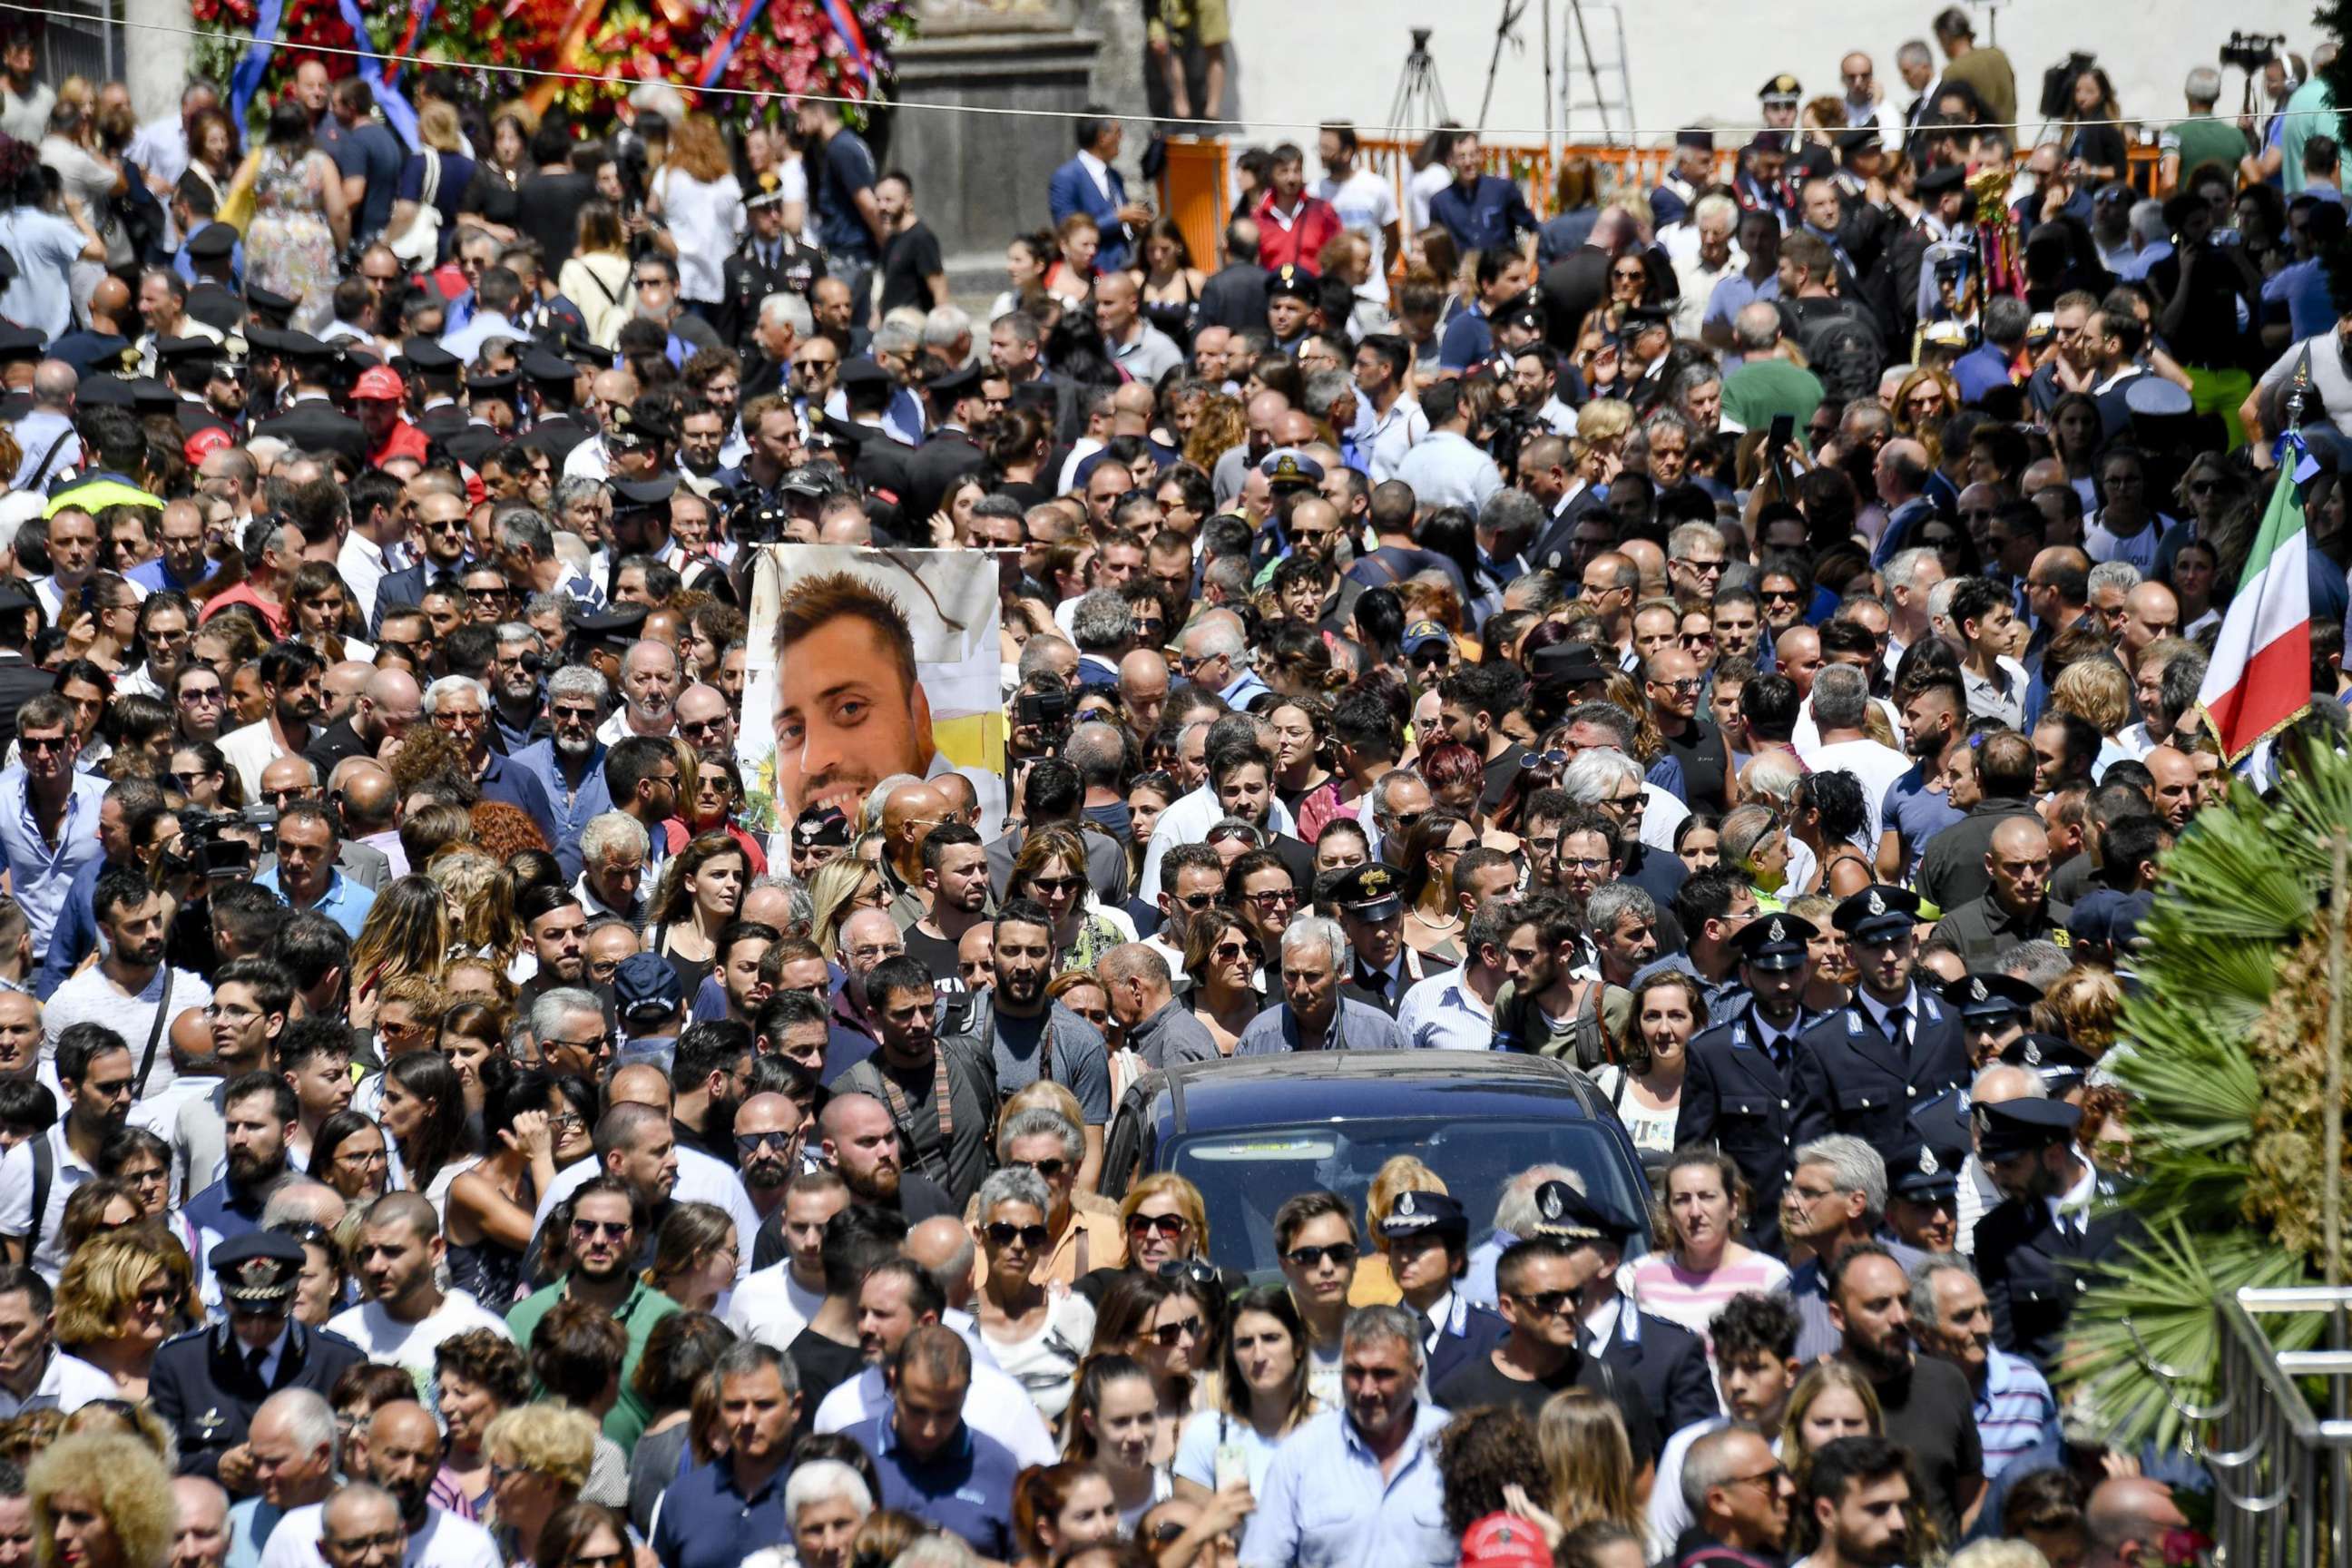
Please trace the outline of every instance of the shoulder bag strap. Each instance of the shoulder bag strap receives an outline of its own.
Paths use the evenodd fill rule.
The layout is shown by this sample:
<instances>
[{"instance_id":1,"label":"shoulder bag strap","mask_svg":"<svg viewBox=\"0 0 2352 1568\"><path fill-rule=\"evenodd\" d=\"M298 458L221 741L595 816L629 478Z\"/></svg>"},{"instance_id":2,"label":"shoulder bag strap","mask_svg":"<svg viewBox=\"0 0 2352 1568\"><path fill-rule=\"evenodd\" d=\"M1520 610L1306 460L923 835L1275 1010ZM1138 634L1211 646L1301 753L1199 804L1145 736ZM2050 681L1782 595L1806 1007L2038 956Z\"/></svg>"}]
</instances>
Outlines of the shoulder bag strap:
<instances>
[{"instance_id":1,"label":"shoulder bag strap","mask_svg":"<svg viewBox=\"0 0 2352 1568\"><path fill-rule=\"evenodd\" d=\"M164 981L163 994L156 1008L153 1024L144 1047L139 1070L133 1088L133 1100L144 1098L147 1084L169 1016L169 1005L173 986L173 972L167 961L163 970Z\"/></svg>"},{"instance_id":2,"label":"shoulder bag strap","mask_svg":"<svg viewBox=\"0 0 2352 1568\"><path fill-rule=\"evenodd\" d=\"M46 450L39 464L23 488L29 492L37 493L52 465L66 440L77 433L70 426L58 436Z\"/></svg>"},{"instance_id":3,"label":"shoulder bag strap","mask_svg":"<svg viewBox=\"0 0 2352 1568\"><path fill-rule=\"evenodd\" d=\"M34 1173L31 1199L31 1219L25 1243L25 1258L28 1268L42 1237L47 1204L54 1184L57 1156L45 1131L31 1140Z\"/></svg>"}]
</instances>

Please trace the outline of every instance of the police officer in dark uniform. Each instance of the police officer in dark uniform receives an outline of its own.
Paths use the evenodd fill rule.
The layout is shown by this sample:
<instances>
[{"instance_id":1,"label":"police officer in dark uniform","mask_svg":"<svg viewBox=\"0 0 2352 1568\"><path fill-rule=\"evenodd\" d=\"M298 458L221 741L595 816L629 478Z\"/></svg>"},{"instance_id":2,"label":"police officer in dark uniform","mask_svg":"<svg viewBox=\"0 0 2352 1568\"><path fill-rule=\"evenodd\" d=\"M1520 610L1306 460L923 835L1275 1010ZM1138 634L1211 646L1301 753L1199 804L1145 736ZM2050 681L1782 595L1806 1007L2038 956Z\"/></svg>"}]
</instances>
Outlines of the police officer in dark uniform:
<instances>
[{"instance_id":1,"label":"police officer in dark uniform","mask_svg":"<svg viewBox=\"0 0 2352 1568\"><path fill-rule=\"evenodd\" d=\"M585 663L604 677L610 688L618 690L622 662L629 647L640 638L643 627L651 611L642 604L614 604L596 613L573 616L566 658L571 663Z\"/></svg>"},{"instance_id":2,"label":"police officer in dark uniform","mask_svg":"<svg viewBox=\"0 0 2352 1568\"><path fill-rule=\"evenodd\" d=\"M1664 1433L1721 1415L1704 1340L1671 1321L1641 1310L1616 1288L1616 1268L1636 1226L1628 1219L1608 1214L1565 1181L1549 1181L1537 1187L1534 1235L1559 1240L1573 1247L1591 1245L1604 1263L1590 1279L1571 1308L1580 1319L1580 1345L1585 1352L1633 1378Z\"/></svg>"},{"instance_id":3,"label":"police officer in dark uniform","mask_svg":"<svg viewBox=\"0 0 2352 1568\"><path fill-rule=\"evenodd\" d=\"M2007 975L1972 973L1945 984L1941 989L1944 999L1958 1014L1971 1067L1979 1069L2001 1055L2002 1051L2023 1035L2033 1005L2041 999L2042 992L2029 982Z\"/></svg>"},{"instance_id":4,"label":"police officer in dark uniform","mask_svg":"<svg viewBox=\"0 0 2352 1568\"><path fill-rule=\"evenodd\" d=\"M938 371L922 387L932 426L922 445L903 455L909 488L905 511L919 542L929 543L928 524L963 476L982 468L987 459L968 432L986 415L981 391L983 373L977 363Z\"/></svg>"},{"instance_id":5,"label":"police officer in dark uniform","mask_svg":"<svg viewBox=\"0 0 2352 1568\"><path fill-rule=\"evenodd\" d=\"M2083 1085L2095 1059L2086 1051L2058 1036L2041 1033L2022 1033L1998 1054L2000 1064L2025 1068L2036 1075L2053 1098L2062 1098Z\"/></svg>"},{"instance_id":6,"label":"police officer in dark uniform","mask_svg":"<svg viewBox=\"0 0 2352 1568\"><path fill-rule=\"evenodd\" d=\"M1333 884L1332 894L1353 955L1349 982L1391 1017L1395 1017L1405 992L1425 976L1419 953L1403 942L1401 880L1391 868L1376 861L1348 869ZM1384 963L1374 963L1369 955L1385 946L1392 951Z\"/></svg>"},{"instance_id":7,"label":"police officer in dark uniform","mask_svg":"<svg viewBox=\"0 0 2352 1568\"><path fill-rule=\"evenodd\" d=\"M1510 1331L1497 1311L1472 1303L1458 1286L1468 1268L1468 1219L1460 1201L1440 1192L1409 1191L1397 1194L1376 1225L1402 1291L1402 1307L1420 1318L1428 1382L1441 1381L1458 1367L1492 1350ZM1423 1256L1433 1244L1444 1258L1442 1280L1430 1280L1425 1264L1438 1261Z\"/></svg>"},{"instance_id":8,"label":"police officer in dark uniform","mask_svg":"<svg viewBox=\"0 0 2352 1568\"><path fill-rule=\"evenodd\" d=\"M772 171L761 174L758 191L746 199L750 232L743 245L723 265L719 319L713 324L725 342L745 352L761 301L773 293L793 293L805 299L814 282L827 275L823 255L783 229L783 196L779 176Z\"/></svg>"},{"instance_id":9,"label":"police officer in dark uniform","mask_svg":"<svg viewBox=\"0 0 2352 1568\"><path fill-rule=\"evenodd\" d=\"M1970 1150L1967 1136L1967 1117L1955 1096L1946 1103L1954 1107L1953 1114L1914 1119L1921 1124L1913 1143L1888 1163L1888 1195L1885 1218L1896 1241L1925 1253L1953 1252L1958 1239L1958 1196L1960 1176Z\"/></svg>"},{"instance_id":10,"label":"police officer in dark uniform","mask_svg":"<svg viewBox=\"0 0 2352 1568\"><path fill-rule=\"evenodd\" d=\"M245 1443L252 1416L271 1393L295 1386L327 1394L346 1369L367 1359L361 1348L338 1334L304 1325L291 1315L291 1302L305 1259L300 1242L280 1232L255 1231L226 1240L213 1249L208 1260L219 1284L227 1319L173 1338L157 1351L149 1385L152 1407L177 1441L180 1471L217 1479L223 1457Z\"/></svg>"},{"instance_id":11,"label":"police officer in dark uniform","mask_svg":"<svg viewBox=\"0 0 2352 1568\"><path fill-rule=\"evenodd\" d=\"M1792 1173L1795 1141L1790 1071L1798 1038L1813 1021L1801 1002L1810 978L1810 943L1819 930L1802 917L1775 912L1753 919L1732 938L1744 992L1719 1020L1693 1038L1687 1049L1685 1083L1675 1133L1675 1146L1713 1143L1738 1164L1752 1193L1751 1234L1767 1240L1777 1235L1780 1198Z\"/></svg>"},{"instance_id":12,"label":"police officer in dark uniform","mask_svg":"<svg viewBox=\"0 0 2352 1568\"><path fill-rule=\"evenodd\" d=\"M1802 1034L1793 1058L1794 1138L1801 1144L1834 1131L1858 1135L1886 1158L1899 1153L1912 1136L1907 1119L1918 1105L1956 1090L1969 1079L1969 1063L1959 1021L1938 994L1915 983L1916 896L1901 888L1877 884L1842 901L1834 911L1833 925L1847 935L1860 980L1852 1001Z\"/></svg>"},{"instance_id":13,"label":"police officer in dark uniform","mask_svg":"<svg viewBox=\"0 0 2352 1568\"><path fill-rule=\"evenodd\" d=\"M2097 1279L2090 1265L2124 1259L2124 1247L2147 1238L2139 1219L2116 1206L2119 1184L2090 1164L2074 1145L2082 1111L2060 1100L2021 1099L1977 1106L1979 1158L2004 1199L1979 1220L1974 1233L1976 1264L1992 1312L1995 1341L2004 1349L2033 1360L2046 1373L2053 1369L2077 1300Z\"/></svg>"}]
</instances>

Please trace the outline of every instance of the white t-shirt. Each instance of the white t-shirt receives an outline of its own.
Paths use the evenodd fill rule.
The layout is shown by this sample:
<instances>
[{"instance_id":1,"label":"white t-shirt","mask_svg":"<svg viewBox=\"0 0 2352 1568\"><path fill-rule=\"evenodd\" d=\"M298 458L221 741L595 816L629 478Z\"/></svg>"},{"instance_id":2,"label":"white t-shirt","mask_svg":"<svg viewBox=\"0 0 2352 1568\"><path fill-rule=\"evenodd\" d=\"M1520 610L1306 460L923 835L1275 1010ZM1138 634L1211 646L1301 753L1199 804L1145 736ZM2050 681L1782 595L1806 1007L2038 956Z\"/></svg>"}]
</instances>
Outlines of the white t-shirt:
<instances>
[{"instance_id":1,"label":"white t-shirt","mask_svg":"<svg viewBox=\"0 0 2352 1568\"><path fill-rule=\"evenodd\" d=\"M1265 1439L1249 1422L1218 1410L1201 1410L1188 1416L1181 1430L1171 1474L1176 1479L1188 1480L1213 1491L1221 1489L1217 1469L1218 1449L1229 1446L1239 1450L1252 1495L1261 1495L1276 1445Z\"/></svg>"},{"instance_id":2,"label":"white t-shirt","mask_svg":"<svg viewBox=\"0 0 2352 1568\"><path fill-rule=\"evenodd\" d=\"M726 1210L735 1221L739 1258L738 1282L749 1278L751 1244L761 1226L761 1219L734 1171L699 1150L677 1148L678 1177L671 1195L676 1202L702 1202ZM600 1173L601 1164L593 1157L577 1162L559 1173L549 1191L541 1195L533 1218L534 1235L543 1226L554 1205Z\"/></svg>"},{"instance_id":3,"label":"white t-shirt","mask_svg":"<svg viewBox=\"0 0 2352 1568\"><path fill-rule=\"evenodd\" d=\"M2155 515L2140 531L2126 536L2117 536L2104 524L2104 509L2084 521L2083 549L2095 565L2113 561L2129 562L2145 578L2155 574L2158 544L2168 524L2168 519Z\"/></svg>"},{"instance_id":4,"label":"white t-shirt","mask_svg":"<svg viewBox=\"0 0 2352 1568\"><path fill-rule=\"evenodd\" d=\"M418 1390L418 1398L431 1408L434 1405L435 1353L439 1344L454 1336L479 1328L490 1328L509 1340L513 1337L504 1320L482 1308L468 1292L452 1289L434 1312L412 1324L394 1320L380 1303L370 1301L334 1315L326 1327L356 1343L373 1363L398 1366L410 1374Z\"/></svg>"},{"instance_id":5,"label":"white t-shirt","mask_svg":"<svg viewBox=\"0 0 2352 1568\"><path fill-rule=\"evenodd\" d=\"M47 1368L31 1398L20 1400L5 1387L0 1387L0 1419L9 1418L27 1408L53 1408L68 1415L94 1400L118 1398L121 1392L110 1375L86 1361L53 1348Z\"/></svg>"},{"instance_id":6,"label":"white t-shirt","mask_svg":"<svg viewBox=\"0 0 2352 1568\"><path fill-rule=\"evenodd\" d=\"M733 1292L725 1314L725 1322L740 1335L784 1351L815 1314L824 1299L823 1289L808 1290L791 1277L789 1261L753 1271Z\"/></svg>"},{"instance_id":7,"label":"white t-shirt","mask_svg":"<svg viewBox=\"0 0 2352 1568\"><path fill-rule=\"evenodd\" d=\"M164 1000L167 972L169 979L169 1013L173 1017L188 1009L204 1007L212 1002L211 989L204 978L185 971L160 966L136 997L124 995L97 964L73 974L59 985L43 1008L43 1057L53 1061L58 1038L71 1024L94 1022L119 1034L131 1052L135 1074ZM151 1071L144 1085L145 1095L151 1097L172 1086L177 1078L168 1038L158 1037ZM171 1016L163 1019L163 1034L168 1036Z\"/></svg>"},{"instance_id":8,"label":"white t-shirt","mask_svg":"<svg viewBox=\"0 0 2352 1568\"><path fill-rule=\"evenodd\" d=\"M53 1156L54 1173L41 1220L39 1238L30 1260L37 1270L54 1286L65 1263L61 1234L66 1203L75 1188L97 1178L95 1171L75 1153L66 1137L66 1118L62 1117L45 1132ZM22 1239L33 1231L32 1200L36 1175L34 1142L28 1139L0 1158L0 1236Z\"/></svg>"},{"instance_id":9,"label":"white t-shirt","mask_svg":"<svg viewBox=\"0 0 2352 1568\"><path fill-rule=\"evenodd\" d=\"M1372 263L1370 272L1375 300L1387 300L1384 227L1401 223L1400 208L1389 181L1360 166L1343 182L1327 177L1318 182L1311 194L1333 205L1346 229L1364 236L1372 245Z\"/></svg>"},{"instance_id":10,"label":"white t-shirt","mask_svg":"<svg viewBox=\"0 0 2352 1568\"><path fill-rule=\"evenodd\" d=\"M1024 1386L1003 1372L976 1363L961 1416L970 1426L1005 1446L1022 1466L1055 1464L1060 1457L1044 1420ZM813 1427L818 1433L839 1432L882 1414L890 1407L882 1371L870 1365L830 1392L819 1406Z\"/></svg>"},{"instance_id":11,"label":"white t-shirt","mask_svg":"<svg viewBox=\"0 0 2352 1568\"><path fill-rule=\"evenodd\" d=\"M680 298L714 304L722 299L723 264L739 244L747 221L740 188L731 173L712 183L696 179L674 165L665 168L656 181L665 221L677 243L677 258L680 273Z\"/></svg>"},{"instance_id":12,"label":"white t-shirt","mask_svg":"<svg viewBox=\"0 0 2352 1568\"><path fill-rule=\"evenodd\" d=\"M410 1534L403 1568L503 1568L503 1561L494 1539L485 1528L433 1506L424 1528ZM320 1547L323 1505L312 1503L289 1511L272 1531L261 1554L260 1568L326 1568Z\"/></svg>"},{"instance_id":13,"label":"white t-shirt","mask_svg":"<svg viewBox=\"0 0 2352 1568\"><path fill-rule=\"evenodd\" d=\"M1007 1341L989 1336L985 1340L1001 1370L1024 1386L1040 1413L1050 1419L1061 1417L1074 1391L1071 1377L1093 1339L1096 1313L1091 1301L1057 1285L1048 1289L1061 1291L1037 1330L1024 1338Z\"/></svg>"},{"instance_id":14,"label":"white t-shirt","mask_svg":"<svg viewBox=\"0 0 2352 1568\"><path fill-rule=\"evenodd\" d=\"M1866 738L1815 746L1809 752L1799 746L1800 755L1813 773L1845 772L1862 784L1867 814L1865 850L1874 853L1881 831L1881 807L1890 786L1911 771L1912 761L1896 750Z\"/></svg>"}]
</instances>

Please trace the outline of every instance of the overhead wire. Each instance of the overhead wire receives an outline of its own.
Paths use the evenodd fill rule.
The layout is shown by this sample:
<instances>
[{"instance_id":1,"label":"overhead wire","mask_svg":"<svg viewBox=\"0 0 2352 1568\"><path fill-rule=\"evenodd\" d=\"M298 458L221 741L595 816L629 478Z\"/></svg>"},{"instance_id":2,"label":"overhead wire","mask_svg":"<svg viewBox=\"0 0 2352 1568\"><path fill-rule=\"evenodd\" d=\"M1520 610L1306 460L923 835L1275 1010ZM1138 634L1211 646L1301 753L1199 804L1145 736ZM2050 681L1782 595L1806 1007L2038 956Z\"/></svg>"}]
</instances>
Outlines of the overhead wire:
<instances>
[{"instance_id":1,"label":"overhead wire","mask_svg":"<svg viewBox=\"0 0 2352 1568\"><path fill-rule=\"evenodd\" d=\"M700 95L803 101L854 108L886 106L892 111L1070 121L1099 117L1158 124L1159 117L1098 110L953 103L894 98L880 100L846 95L700 85L680 78L634 76L449 59L441 57L307 42L297 46L281 39L267 40L274 47L436 70L507 76L608 87L659 82ZM1169 121L1186 132L1253 134L1276 131L1313 134L1338 117L1310 121L1258 119ZM1609 132L1609 140L1650 140L1660 148L1685 130L1701 129L1742 138L1791 128L1752 123L1696 121L1669 128L1634 128ZM255 33L106 17L102 25L211 42L243 49L263 40ZM2118 119L1971 123L1966 130L2038 133L2054 122L2075 127L2137 128L2145 121ZM0 12L85 25L100 19L84 13L16 0L0 0ZM1436 125L1391 125L1349 121L1360 137L1414 142L1444 127ZM1456 127L1498 142L1537 142L1563 135L1561 130ZM2165 125L2207 122L2236 124L2242 116L2218 113L2178 115Z\"/></svg>"}]
</instances>

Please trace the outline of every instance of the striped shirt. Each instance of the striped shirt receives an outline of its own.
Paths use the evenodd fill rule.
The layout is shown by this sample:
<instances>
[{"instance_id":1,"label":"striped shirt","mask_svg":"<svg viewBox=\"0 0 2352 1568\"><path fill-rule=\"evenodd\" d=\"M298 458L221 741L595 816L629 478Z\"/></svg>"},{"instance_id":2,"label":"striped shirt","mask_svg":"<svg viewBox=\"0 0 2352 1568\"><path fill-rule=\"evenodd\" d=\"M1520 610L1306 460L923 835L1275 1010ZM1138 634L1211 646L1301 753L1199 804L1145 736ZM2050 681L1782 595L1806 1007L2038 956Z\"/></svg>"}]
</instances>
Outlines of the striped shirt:
<instances>
[{"instance_id":1,"label":"striped shirt","mask_svg":"<svg viewBox=\"0 0 2352 1568\"><path fill-rule=\"evenodd\" d=\"M1713 1317L1734 1296L1748 1292L1769 1292L1780 1289L1790 1277L1787 1266L1765 1254L1751 1252L1744 1258L1703 1274L1682 1268L1670 1254L1653 1253L1620 1272L1621 1290L1643 1310L1665 1319L1704 1337L1707 1335Z\"/></svg>"},{"instance_id":2,"label":"striped shirt","mask_svg":"<svg viewBox=\"0 0 2352 1568\"><path fill-rule=\"evenodd\" d=\"M2020 1456L2057 1436L2056 1405L2045 1378L2030 1362L1990 1345L1983 1385L1974 1393L1973 1406L1984 1457L1984 1473L1988 1481Z\"/></svg>"}]
</instances>

